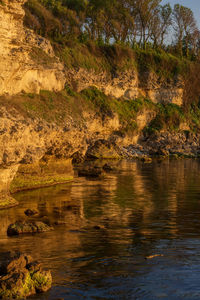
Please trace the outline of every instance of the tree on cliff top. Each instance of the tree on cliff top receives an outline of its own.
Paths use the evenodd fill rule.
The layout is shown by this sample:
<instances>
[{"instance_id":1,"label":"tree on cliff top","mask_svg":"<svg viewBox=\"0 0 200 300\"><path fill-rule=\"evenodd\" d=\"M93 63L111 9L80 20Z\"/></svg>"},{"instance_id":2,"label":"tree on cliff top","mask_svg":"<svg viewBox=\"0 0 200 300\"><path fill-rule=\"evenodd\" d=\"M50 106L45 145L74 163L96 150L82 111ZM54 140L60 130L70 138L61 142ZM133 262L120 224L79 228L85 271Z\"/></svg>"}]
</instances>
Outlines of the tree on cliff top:
<instances>
[{"instance_id":1,"label":"tree on cliff top","mask_svg":"<svg viewBox=\"0 0 200 300\"><path fill-rule=\"evenodd\" d=\"M188 58L189 54L189 42L191 38L197 31L197 27L195 19L192 10L184 6L177 4L174 7L173 16L174 14L174 29L176 34L178 50L181 56L183 55L183 41L185 41L186 55Z\"/></svg>"},{"instance_id":2,"label":"tree on cliff top","mask_svg":"<svg viewBox=\"0 0 200 300\"><path fill-rule=\"evenodd\" d=\"M57 43L64 44L69 41L83 41L81 42L93 41L99 44L114 44L112 43L124 44L145 49L150 46L150 47L166 49L165 41L170 39L173 35L172 29L176 38L176 53L181 56L197 55L199 47L199 33L193 13L190 9L179 4L175 5L173 11L169 4L162 6L160 0L28 0L26 6L26 24L44 36L48 36ZM171 31L170 36L167 34Z\"/></svg>"}]
</instances>

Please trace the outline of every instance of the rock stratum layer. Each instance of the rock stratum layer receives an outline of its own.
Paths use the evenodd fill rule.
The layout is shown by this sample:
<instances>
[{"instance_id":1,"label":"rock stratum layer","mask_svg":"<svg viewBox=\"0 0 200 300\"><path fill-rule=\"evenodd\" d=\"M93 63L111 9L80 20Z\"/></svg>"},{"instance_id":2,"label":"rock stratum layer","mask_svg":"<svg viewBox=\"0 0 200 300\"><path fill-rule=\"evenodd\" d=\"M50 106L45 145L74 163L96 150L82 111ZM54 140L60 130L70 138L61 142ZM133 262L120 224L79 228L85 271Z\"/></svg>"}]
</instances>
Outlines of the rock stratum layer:
<instances>
[{"instance_id":1,"label":"rock stratum layer","mask_svg":"<svg viewBox=\"0 0 200 300\"><path fill-rule=\"evenodd\" d=\"M145 72L141 74L135 69L130 70L122 72L122 71L115 72L115 74L110 73L106 72L102 72L98 74L94 71L89 71L85 69L81 68L78 70L68 70L66 74L67 81L79 92L86 88L93 86L97 87L99 90L103 91L106 95L116 97L116 98L135 99L141 97L145 97L149 99L155 103L171 103L179 105L179 106L183 104L184 89L184 85L182 79L178 78L170 81L162 80L156 74L152 72Z\"/></svg>"},{"instance_id":2,"label":"rock stratum layer","mask_svg":"<svg viewBox=\"0 0 200 300\"><path fill-rule=\"evenodd\" d=\"M37 93L42 89L59 91L63 89L65 83L65 79L63 71L63 66L55 56L53 50L49 41L41 37L36 35L30 29L25 29L23 25L24 11L22 6L27 0L4 0L0 5L0 84L0 94L4 94L6 93L12 95L24 91L24 92Z\"/></svg>"}]
</instances>

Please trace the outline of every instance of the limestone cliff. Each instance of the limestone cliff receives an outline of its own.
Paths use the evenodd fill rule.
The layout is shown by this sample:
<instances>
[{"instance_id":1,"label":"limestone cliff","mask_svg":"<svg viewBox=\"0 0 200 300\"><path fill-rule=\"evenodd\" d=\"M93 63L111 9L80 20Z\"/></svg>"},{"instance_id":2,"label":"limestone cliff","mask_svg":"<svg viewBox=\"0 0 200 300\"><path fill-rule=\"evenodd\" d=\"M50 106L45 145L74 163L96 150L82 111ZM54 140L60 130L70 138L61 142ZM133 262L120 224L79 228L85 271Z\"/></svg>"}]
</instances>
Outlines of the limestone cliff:
<instances>
[{"instance_id":1,"label":"limestone cliff","mask_svg":"<svg viewBox=\"0 0 200 300\"><path fill-rule=\"evenodd\" d=\"M26 0L5 0L0 3L0 94L16 94L23 91L25 92L38 93L41 89L54 90L62 90L65 83L65 79L63 71L63 66L55 56L53 50L49 41L41 37L36 35L30 30L24 28L23 23L24 11L22 6Z\"/></svg>"},{"instance_id":2,"label":"limestone cliff","mask_svg":"<svg viewBox=\"0 0 200 300\"><path fill-rule=\"evenodd\" d=\"M151 72L144 72L141 74L135 69L124 71L119 71L114 74L107 72L101 72L98 74L94 71L89 71L85 69L81 68L78 70L67 70L66 75L67 81L79 92L84 89L89 87L94 86L103 91L106 95L115 97L120 98L135 99L141 97L145 97L151 99L155 103L173 103L178 105L182 105L183 101L184 87L183 80L180 78L168 81L159 78L155 73Z\"/></svg>"},{"instance_id":3,"label":"limestone cliff","mask_svg":"<svg viewBox=\"0 0 200 300\"><path fill-rule=\"evenodd\" d=\"M156 117L158 107L153 103L173 103L180 106L183 101L184 86L182 80L178 78L167 80L162 79L154 72L141 72L134 68L130 68L126 71L96 71L80 67L75 69L65 67L56 56L49 41L23 26L24 9L23 5L26 0L2 0L0 4L0 96L0 115L0 206L17 204L10 197L10 185L15 177L16 186L12 185L13 192L25 187L38 187L42 178L42 185L52 184L70 179L73 175L71 160L77 155L83 156L97 144L100 150L111 154L113 147L118 156L126 155L128 151L132 155L158 154L163 151L168 151L170 147L176 151L180 150L180 144L187 139L183 131L191 129L185 126L185 120L177 125L181 131L180 135L158 137L153 140L146 137L143 131ZM87 95L82 91L92 86L104 92L104 94L97 90L97 101L89 96L96 91L90 89ZM198 141L194 146L188 138L189 153L197 153L200 146ZM140 106L139 110L135 98L150 98L153 101L137 99ZM47 120L46 115L53 113L53 120ZM62 91L59 93L49 93L46 91ZM42 96L41 90L45 90L46 96ZM59 173L54 173L55 168ZM63 159L59 163L57 159ZM168 144L167 150L164 145ZM111 96L106 98L105 94ZM100 152L100 157L104 156Z\"/></svg>"},{"instance_id":4,"label":"limestone cliff","mask_svg":"<svg viewBox=\"0 0 200 300\"><path fill-rule=\"evenodd\" d=\"M183 101L183 82L179 79L172 80L168 82L161 80L155 73L149 72L140 74L135 68L126 71L106 72L97 72L80 68L73 69L65 68L65 71L63 65L55 55L50 42L46 39L37 35L31 30L23 26L23 20L25 13L23 7L26 0L5 0L0 3L0 95L7 94L13 95L21 92L34 93L39 93L40 90L50 90L58 91L63 89L66 81L79 91L91 86L95 86L101 90L107 95L110 95L118 98L122 97L133 99L141 96L149 98L154 102L167 102L181 105Z\"/></svg>"},{"instance_id":5,"label":"limestone cliff","mask_svg":"<svg viewBox=\"0 0 200 300\"><path fill-rule=\"evenodd\" d=\"M46 175L49 171L49 165L48 161L51 156L54 160L61 159L70 158L78 151L84 155L89 145L94 141L100 139L110 140L114 132L119 130L120 126L118 116L106 117L103 119L95 113L83 112L82 118L84 122L80 123L81 119L76 122L72 118L70 114L66 117L63 123L58 125L55 122L49 123L43 119L24 116L20 111L10 107L1 107L0 110L0 210L1 204L10 199L10 185L18 169L21 164L29 165L27 174L24 167L20 172L23 172L27 181L31 182L30 170L33 169L34 176L39 175L43 182L45 181L47 185L52 183L52 178ZM58 181L66 181L68 176L72 174L69 170L69 163L65 164L63 164L62 174L66 177L59 176ZM50 164L51 172L53 175L52 168L58 169L58 164L54 165ZM42 168L37 162L43 158ZM36 185L38 178L35 177L34 185ZM23 183L18 181L19 186ZM15 186L12 190L16 190Z\"/></svg>"},{"instance_id":6,"label":"limestone cliff","mask_svg":"<svg viewBox=\"0 0 200 300\"><path fill-rule=\"evenodd\" d=\"M193 155L200 153L200 140L199 136L186 135L189 129L184 122L180 124L180 132L173 133L162 131L152 136L145 136L143 129L150 124L152 120L156 117L156 112L153 108L155 104L144 106L136 114L129 124L135 120L138 128L129 130L120 119L120 115L115 112L103 111L98 107L89 108L93 104L89 102L87 107L80 101L87 101L83 99L76 100L82 95L78 94L70 99L64 96L62 103L62 93L59 94L58 101L52 97L52 93L47 94L49 98L42 99L42 95L36 96L32 99L30 96L0 97L1 102L0 109L0 209L3 202L8 201L10 206L10 183L12 191L28 188L33 188L63 182L72 178L73 174L71 163L72 159L90 155L92 150L92 156L105 158L109 156L109 158L122 156L125 157L134 157L152 154L160 155L179 154L187 153ZM49 102L49 111L43 110L42 101ZM57 117L52 120L47 120L44 115L50 113ZM117 100L119 104L121 100Z\"/></svg>"}]
</instances>

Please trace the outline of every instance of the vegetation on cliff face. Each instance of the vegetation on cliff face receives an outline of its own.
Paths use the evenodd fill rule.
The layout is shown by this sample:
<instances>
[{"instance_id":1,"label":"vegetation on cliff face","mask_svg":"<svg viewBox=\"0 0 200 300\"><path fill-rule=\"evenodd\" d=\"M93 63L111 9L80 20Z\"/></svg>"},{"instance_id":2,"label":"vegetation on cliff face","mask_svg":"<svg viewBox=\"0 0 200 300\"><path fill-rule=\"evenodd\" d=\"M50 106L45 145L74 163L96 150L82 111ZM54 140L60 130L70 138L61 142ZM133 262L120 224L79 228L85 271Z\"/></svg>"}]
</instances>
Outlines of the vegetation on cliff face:
<instances>
[{"instance_id":1,"label":"vegetation on cliff face","mask_svg":"<svg viewBox=\"0 0 200 300\"><path fill-rule=\"evenodd\" d=\"M145 98L131 99L117 99L106 95L95 87L85 89L80 93L78 93L68 86L66 86L65 90L58 93L46 91L41 91L39 95L33 94L22 94L14 97L8 97L4 96L0 97L0 103L5 104L9 107L13 107L22 113L23 115L33 119L39 118L49 123L54 123L58 125L65 126L67 118L71 120L81 128L85 126L86 121L84 115L85 112L95 114L101 119L119 117L121 135L122 134L137 134L139 129L137 122L137 117L144 114L147 112L153 113L154 116L151 121L147 124L143 130L144 135L150 135L162 131L178 132L181 128L181 124L187 124L187 129L196 132L200 132L200 104L193 102L191 104L187 109L171 103L154 103L150 100Z\"/></svg>"},{"instance_id":2,"label":"vegetation on cliff face","mask_svg":"<svg viewBox=\"0 0 200 300\"><path fill-rule=\"evenodd\" d=\"M184 6L177 4L172 8L169 4L161 5L161 0L108 0L104 1L82 0L28 0L25 6L26 17L24 21L25 25L31 28L41 35L47 37L51 42L54 47L56 54L60 57L64 64L66 70L81 68L98 72L109 72L114 77L117 71L137 70L139 75L139 80L144 78L146 73L151 72L155 74L161 82L165 81L168 85L173 84L181 77L185 87L184 100L184 109L189 110L192 102L197 103L200 92L197 82L199 81L198 75L200 66L199 62L200 36L193 13L190 9ZM195 84L191 85L194 80Z\"/></svg>"},{"instance_id":3,"label":"vegetation on cliff face","mask_svg":"<svg viewBox=\"0 0 200 300\"><path fill-rule=\"evenodd\" d=\"M76 70L81 68L98 72L103 71L110 73L114 79L118 71L134 70L138 72L139 82L144 81L145 77L152 73L156 75L157 83L165 82L166 86L175 85L181 75L185 91L183 108L172 104L156 104L143 97L128 99L118 99L106 95L95 87L87 88L78 93L75 85L66 85L64 90L58 93L45 91L41 91L39 95L31 94L22 94L6 101L26 115L32 118L40 117L48 122L59 124L65 123L67 117L71 116L74 122L84 123L84 112L95 111L102 119L108 117L112 118L116 114L119 118L122 132L138 132L137 116L147 111L151 111L156 115L144 130L145 135L164 130L179 130L181 124L186 122L192 130L199 130L199 102L200 88L198 84L200 78L199 49L199 35L193 14L189 8L176 4L173 9L168 5L161 6L159 0L108 0L104 1L82 0L28 0L25 6L26 15L24 20L25 24L50 40L57 54L65 65L66 74L69 69ZM38 49L33 48L32 55L39 63L49 64L48 56L39 54ZM176 43L166 46L165 41L169 31L172 27L177 37Z\"/></svg>"}]
</instances>

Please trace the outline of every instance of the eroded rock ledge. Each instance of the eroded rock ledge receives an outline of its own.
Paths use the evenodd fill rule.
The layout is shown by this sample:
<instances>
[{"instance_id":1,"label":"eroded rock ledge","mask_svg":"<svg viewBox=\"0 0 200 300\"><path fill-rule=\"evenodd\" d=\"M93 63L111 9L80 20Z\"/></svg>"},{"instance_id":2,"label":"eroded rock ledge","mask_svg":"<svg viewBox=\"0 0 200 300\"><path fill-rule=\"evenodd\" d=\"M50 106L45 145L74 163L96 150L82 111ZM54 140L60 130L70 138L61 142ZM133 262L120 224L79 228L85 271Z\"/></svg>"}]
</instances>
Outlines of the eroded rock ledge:
<instances>
[{"instance_id":1,"label":"eroded rock ledge","mask_svg":"<svg viewBox=\"0 0 200 300\"><path fill-rule=\"evenodd\" d=\"M53 50L49 41L41 37L36 35L30 29L25 29L23 25L24 11L22 6L27 0L4 0L0 5L0 95L6 93L12 95L23 91L33 93L37 93L42 89L59 91L63 89L65 82L65 77L63 71L63 67L58 58L55 57Z\"/></svg>"},{"instance_id":2,"label":"eroded rock ledge","mask_svg":"<svg viewBox=\"0 0 200 300\"><path fill-rule=\"evenodd\" d=\"M77 69L79 70L66 70L66 78L69 83L79 92L89 87L94 86L105 93L106 95L116 97L116 98L135 99L141 97L145 97L149 99L155 103L171 103L179 105L179 106L183 104L184 86L182 78L175 78L170 81L164 80L160 78L154 73L149 71L144 73L140 74L136 68L131 69L126 71L119 71L114 74L106 72L101 72L97 74L95 71L91 70L89 71L82 68Z\"/></svg>"},{"instance_id":3,"label":"eroded rock ledge","mask_svg":"<svg viewBox=\"0 0 200 300\"><path fill-rule=\"evenodd\" d=\"M71 161L75 153L79 152L85 155L89 145L98 139L111 139L113 133L120 128L118 116L108 117L102 118L94 113L85 113L83 123L73 121L70 115L67 116L63 124L49 123L43 119L37 118L31 118L17 110L12 107L9 108L4 106L0 108L0 207L5 208L6 206L10 207L11 203L10 189L14 192L25 189L42 187L42 186L65 182L73 179L73 170ZM16 201L11 204L16 205Z\"/></svg>"}]
</instances>

